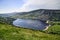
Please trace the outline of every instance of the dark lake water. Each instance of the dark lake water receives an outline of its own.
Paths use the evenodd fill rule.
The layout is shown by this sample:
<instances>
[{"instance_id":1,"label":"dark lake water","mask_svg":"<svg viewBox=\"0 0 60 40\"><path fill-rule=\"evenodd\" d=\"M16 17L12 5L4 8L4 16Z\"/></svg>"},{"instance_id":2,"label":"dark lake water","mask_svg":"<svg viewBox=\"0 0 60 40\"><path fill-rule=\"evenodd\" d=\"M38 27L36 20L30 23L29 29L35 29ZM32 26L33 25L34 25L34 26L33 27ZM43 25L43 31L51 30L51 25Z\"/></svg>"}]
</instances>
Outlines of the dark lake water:
<instances>
[{"instance_id":1,"label":"dark lake water","mask_svg":"<svg viewBox=\"0 0 60 40\"><path fill-rule=\"evenodd\" d=\"M13 20L13 25L17 26L18 27L29 28L30 29L41 30L45 29L45 28L49 25L39 20L34 20L22 19L18 19L14 21Z\"/></svg>"}]
</instances>

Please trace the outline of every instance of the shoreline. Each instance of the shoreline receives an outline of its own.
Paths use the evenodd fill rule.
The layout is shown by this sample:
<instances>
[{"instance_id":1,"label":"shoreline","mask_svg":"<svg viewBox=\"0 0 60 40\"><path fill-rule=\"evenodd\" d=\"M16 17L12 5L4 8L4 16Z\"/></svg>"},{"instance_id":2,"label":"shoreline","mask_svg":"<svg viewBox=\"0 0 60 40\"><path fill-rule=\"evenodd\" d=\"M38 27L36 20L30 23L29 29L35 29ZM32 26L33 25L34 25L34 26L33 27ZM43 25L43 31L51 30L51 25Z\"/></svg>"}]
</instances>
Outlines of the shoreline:
<instances>
[{"instance_id":1,"label":"shoreline","mask_svg":"<svg viewBox=\"0 0 60 40\"><path fill-rule=\"evenodd\" d=\"M43 31L45 31L52 25L50 25L46 27Z\"/></svg>"}]
</instances>

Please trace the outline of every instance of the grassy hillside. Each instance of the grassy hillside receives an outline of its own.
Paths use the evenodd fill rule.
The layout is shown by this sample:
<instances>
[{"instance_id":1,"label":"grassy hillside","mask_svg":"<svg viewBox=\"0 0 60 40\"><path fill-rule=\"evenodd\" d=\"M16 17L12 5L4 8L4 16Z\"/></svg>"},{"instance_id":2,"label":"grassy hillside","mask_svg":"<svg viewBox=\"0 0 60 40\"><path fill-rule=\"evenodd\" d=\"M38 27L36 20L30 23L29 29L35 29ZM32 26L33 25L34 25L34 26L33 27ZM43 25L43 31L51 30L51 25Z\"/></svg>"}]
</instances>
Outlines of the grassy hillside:
<instances>
[{"instance_id":1,"label":"grassy hillside","mask_svg":"<svg viewBox=\"0 0 60 40\"><path fill-rule=\"evenodd\" d=\"M51 27L50 26L46 32L52 34L59 34L60 36L60 22L55 22L50 24L53 24Z\"/></svg>"},{"instance_id":2,"label":"grassy hillside","mask_svg":"<svg viewBox=\"0 0 60 40\"><path fill-rule=\"evenodd\" d=\"M50 19L48 20L58 21L59 20L60 22L60 9L59 12L55 11L51 10L53 11L49 10L44 10L46 11L42 10L36 10L34 11L33 11L21 14L17 13L14 15L13 13L13 16L5 17L0 17L0 40L60 40L60 23L50 23L52 26L47 29L49 30L44 31L34 30L21 28L18 28L14 26L12 26L12 22L17 19L14 18L18 18L31 19L39 19L46 20ZM52 12L53 13L55 13L51 15L53 16L50 16ZM50 15L47 14L50 13ZM57 13L58 13L58 14L57 15ZM3 16L4 16L4 15L3 14ZM11 18L10 19L10 17L11 17Z\"/></svg>"},{"instance_id":3,"label":"grassy hillside","mask_svg":"<svg viewBox=\"0 0 60 40\"><path fill-rule=\"evenodd\" d=\"M54 25L50 27L47 31L49 33L55 34L59 34L60 36L60 25Z\"/></svg>"},{"instance_id":4,"label":"grassy hillside","mask_svg":"<svg viewBox=\"0 0 60 40\"><path fill-rule=\"evenodd\" d=\"M50 34L44 33L40 31L27 29L19 28L16 27L11 25L5 24L1 24L0 22L0 40L60 40L60 35L54 34Z\"/></svg>"},{"instance_id":5,"label":"grassy hillside","mask_svg":"<svg viewBox=\"0 0 60 40\"><path fill-rule=\"evenodd\" d=\"M17 19L6 17L0 17L0 23L11 24L12 26L13 21Z\"/></svg>"}]
</instances>

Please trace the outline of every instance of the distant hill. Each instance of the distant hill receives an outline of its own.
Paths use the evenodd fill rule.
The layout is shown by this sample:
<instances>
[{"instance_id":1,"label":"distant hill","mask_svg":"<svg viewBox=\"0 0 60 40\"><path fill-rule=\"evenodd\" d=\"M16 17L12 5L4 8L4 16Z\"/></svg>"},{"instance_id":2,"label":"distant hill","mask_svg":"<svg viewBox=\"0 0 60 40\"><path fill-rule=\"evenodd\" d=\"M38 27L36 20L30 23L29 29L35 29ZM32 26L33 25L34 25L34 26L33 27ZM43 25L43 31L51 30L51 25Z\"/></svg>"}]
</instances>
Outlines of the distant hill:
<instances>
[{"instance_id":1,"label":"distant hill","mask_svg":"<svg viewBox=\"0 0 60 40\"><path fill-rule=\"evenodd\" d=\"M18 13L16 13L18 14L10 17L14 18L21 18L30 19L34 19L47 20L60 20L60 10L56 10L46 9L37 9L39 10L34 10L29 12L25 12L24 15L22 12L22 15Z\"/></svg>"},{"instance_id":2,"label":"distant hill","mask_svg":"<svg viewBox=\"0 0 60 40\"><path fill-rule=\"evenodd\" d=\"M14 12L12 13L6 13L0 14L0 16L4 17L8 17L18 15L27 14L24 12Z\"/></svg>"},{"instance_id":3,"label":"distant hill","mask_svg":"<svg viewBox=\"0 0 60 40\"><path fill-rule=\"evenodd\" d=\"M15 18L15 19L19 18L26 19L39 19L44 21L48 20L51 20L56 21L54 20L59 21L60 21L60 10L55 9L57 10L54 9L36 9L38 10L34 10L29 12L17 12L5 14L0 14L0 16L7 17Z\"/></svg>"}]
</instances>

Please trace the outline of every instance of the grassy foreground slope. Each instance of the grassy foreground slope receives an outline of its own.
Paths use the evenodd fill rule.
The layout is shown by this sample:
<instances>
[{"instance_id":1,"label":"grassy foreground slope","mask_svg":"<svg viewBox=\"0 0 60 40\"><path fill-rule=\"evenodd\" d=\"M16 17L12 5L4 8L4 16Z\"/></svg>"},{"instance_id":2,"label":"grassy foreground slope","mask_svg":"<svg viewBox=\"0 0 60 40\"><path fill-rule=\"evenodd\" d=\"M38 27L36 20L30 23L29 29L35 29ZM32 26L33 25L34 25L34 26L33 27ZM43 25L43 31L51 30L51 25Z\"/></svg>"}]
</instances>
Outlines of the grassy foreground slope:
<instances>
[{"instance_id":1,"label":"grassy foreground slope","mask_svg":"<svg viewBox=\"0 0 60 40\"><path fill-rule=\"evenodd\" d=\"M59 34L60 36L60 25L56 24L48 28L49 29L45 32L49 33L54 34Z\"/></svg>"},{"instance_id":2,"label":"grassy foreground slope","mask_svg":"<svg viewBox=\"0 0 60 40\"><path fill-rule=\"evenodd\" d=\"M40 31L33 30L20 28L15 27L11 25L5 24L1 24L0 22L0 40L60 40L60 35L56 35L44 33Z\"/></svg>"}]
</instances>

